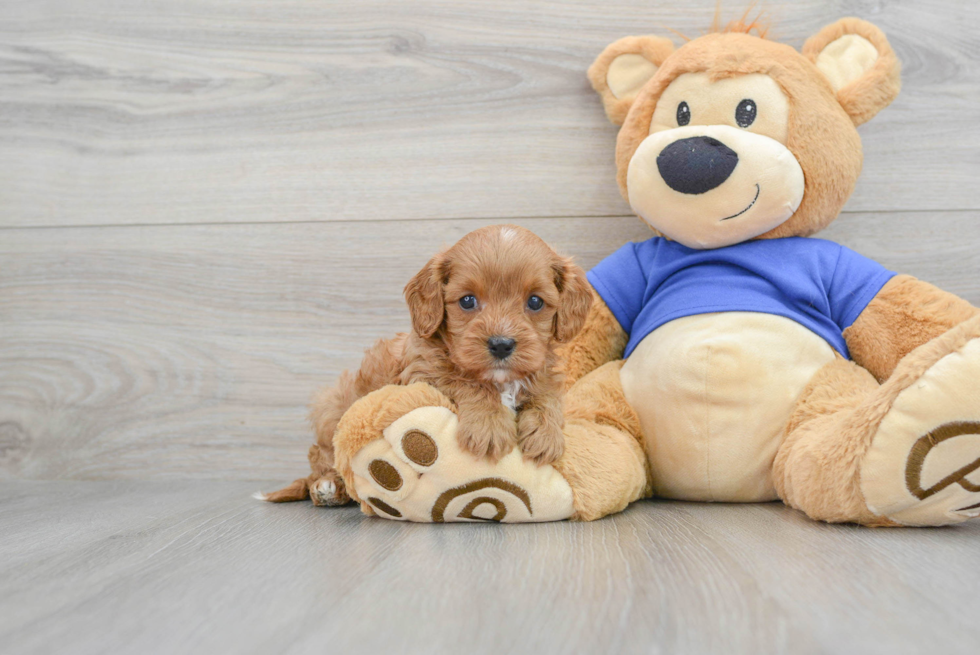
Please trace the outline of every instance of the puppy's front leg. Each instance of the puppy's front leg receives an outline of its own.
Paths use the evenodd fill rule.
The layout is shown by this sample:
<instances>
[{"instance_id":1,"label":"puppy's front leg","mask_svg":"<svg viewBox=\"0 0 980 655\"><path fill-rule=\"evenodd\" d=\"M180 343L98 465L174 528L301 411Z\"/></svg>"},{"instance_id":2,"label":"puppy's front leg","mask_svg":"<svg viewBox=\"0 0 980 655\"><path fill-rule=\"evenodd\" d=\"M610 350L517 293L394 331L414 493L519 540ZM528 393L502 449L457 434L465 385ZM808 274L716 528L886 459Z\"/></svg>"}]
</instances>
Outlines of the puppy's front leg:
<instances>
[{"instance_id":1,"label":"puppy's front leg","mask_svg":"<svg viewBox=\"0 0 980 655\"><path fill-rule=\"evenodd\" d=\"M562 401L558 390L550 390L536 396L523 407L518 416L518 438L524 458L533 461L539 465L551 464L562 456L564 449L564 437L563 432L564 418Z\"/></svg>"},{"instance_id":2,"label":"puppy's front leg","mask_svg":"<svg viewBox=\"0 0 980 655\"><path fill-rule=\"evenodd\" d=\"M490 388L479 387L461 391L456 394L457 412L459 421L457 435L460 446L465 450L479 457L485 457L495 463L512 450L517 441L517 425L514 413L501 402L499 392Z\"/></svg>"}]
</instances>

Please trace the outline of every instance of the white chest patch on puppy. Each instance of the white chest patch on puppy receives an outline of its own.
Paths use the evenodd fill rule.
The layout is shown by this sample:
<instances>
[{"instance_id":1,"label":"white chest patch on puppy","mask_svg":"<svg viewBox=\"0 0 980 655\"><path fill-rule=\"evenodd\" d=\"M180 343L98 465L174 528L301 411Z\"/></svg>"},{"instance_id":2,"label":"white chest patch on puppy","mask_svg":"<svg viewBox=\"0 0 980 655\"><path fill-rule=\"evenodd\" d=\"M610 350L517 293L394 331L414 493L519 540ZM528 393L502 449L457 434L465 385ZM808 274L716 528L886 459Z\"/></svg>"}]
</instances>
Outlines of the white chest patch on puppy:
<instances>
[{"instance_id":1,"label":"white chest patch on puppy","mask_svg":"<svg viewBox=\"0 0 980 655\"><path fill-rule=\"evenodd\" d=\"M500 392L502 404L516 412L518 405L517 397L520 391L524 386L524 380L517 380L506 383L496 385Z\"/></svg>"}]
</instances>

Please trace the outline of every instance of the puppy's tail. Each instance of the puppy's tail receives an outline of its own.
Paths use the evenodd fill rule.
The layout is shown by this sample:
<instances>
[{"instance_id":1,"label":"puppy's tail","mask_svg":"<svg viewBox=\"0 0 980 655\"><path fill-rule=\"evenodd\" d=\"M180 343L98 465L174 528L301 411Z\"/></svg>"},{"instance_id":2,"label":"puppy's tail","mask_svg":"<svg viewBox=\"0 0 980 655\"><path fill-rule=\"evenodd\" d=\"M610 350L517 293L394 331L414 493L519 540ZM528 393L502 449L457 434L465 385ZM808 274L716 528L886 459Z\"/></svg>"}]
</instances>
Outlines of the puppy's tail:
<instances>
[{"instance_id":1,"label":"puppy's tail","mask_svg":"<svg viewBox=\"0 0 980 655\"><path fill-rule=\"evenodd\" d=\"M311 408L310 419L317 437L317 442L311 446L308 456L312 472L308 478L302 478L279 490L267 494L260 492L253 495L255 499L276 503L300 501L310 499L317 505L342 505L351 501L342 479L333 468L333 436L339 422L346 411L360 398L388 384L396 384L403 369L402 358L408 334L401 333L392 339L381 339L366 351L360 368L356 375L343 370L336 385L322 389L314 398Z\"/></svg>"},{"instance_id":2,"label":"puppy's tail","mask_svg":"<svg viewBox=\"0 0 980 655\"><path fill-rule=\"evenodd\" d=\"M275 503L292 502L305 500L310 497L309 490L309 482L308 478L302 478L296 480L289 485L279 490L268 493L256 492L253 496L254 499Z\"/></svg>"}]
</instances>

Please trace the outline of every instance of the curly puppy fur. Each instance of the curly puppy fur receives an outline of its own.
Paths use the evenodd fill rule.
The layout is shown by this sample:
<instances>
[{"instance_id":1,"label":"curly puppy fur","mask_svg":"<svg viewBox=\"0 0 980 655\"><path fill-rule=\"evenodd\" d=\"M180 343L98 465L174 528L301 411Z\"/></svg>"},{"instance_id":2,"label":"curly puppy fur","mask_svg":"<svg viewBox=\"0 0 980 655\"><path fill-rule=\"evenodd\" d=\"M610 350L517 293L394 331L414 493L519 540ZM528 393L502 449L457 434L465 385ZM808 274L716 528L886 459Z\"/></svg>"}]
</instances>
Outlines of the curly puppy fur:
<instances>
[{"instance_id":1,"label":"curly puppy fur","mask_svg":"<svg viewBox=\"0 0 980 655\"><path fill-rule=\"evenodd\" d=\"M463 449L496 462L519 444L524 457L542 465L555 462L563 453L563 379L553 347L572 338L582 329L594 299L583 269L561 256L531 232L515 225L484 227L465 236L452 247L435 255L404 288L414 330L379 341L367 351L357 374L342 373L336 386L323 389L312 404L311 417L318 439L310 451L311 475L264 497L273 503L310 498L318 505L342 504L350 500L335 469L333 436L341 417L356 400L388 384L428 383L453 400L459 417L458 438ZM512 341L512 351L502 357L491 350L491 339Z\"/></svg>"}]
</instances>

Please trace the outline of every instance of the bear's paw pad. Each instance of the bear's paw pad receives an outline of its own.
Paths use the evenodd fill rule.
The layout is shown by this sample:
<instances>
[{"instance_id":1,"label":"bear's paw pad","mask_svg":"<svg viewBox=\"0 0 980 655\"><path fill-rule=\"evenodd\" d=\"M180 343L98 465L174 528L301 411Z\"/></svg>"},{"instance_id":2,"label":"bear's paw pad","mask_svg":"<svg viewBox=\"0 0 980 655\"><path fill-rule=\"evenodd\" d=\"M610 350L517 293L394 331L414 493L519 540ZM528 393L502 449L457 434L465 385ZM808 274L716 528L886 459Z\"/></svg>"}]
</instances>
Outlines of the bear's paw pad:
<instances>
[{"instance_id":1,"label":"bear's paw pad","mask_svg":"<svg viewBox=\"0 0 980 655\"><path fill-rule=\"evenodd\" d=\"M352 461L355 494L379 517L420 522L534 522L567 519L574 513L570 486L552 466L539 467L524 460L517 447L495 464L467 453L459 447L456 436L457 418L450 409L432 406L412 410L392 423L384 432L384 438L373 441L356 453Z\"/></svg>"},{"instance_id":2,"label":"bear's paw pad","mask_svg":"<svg viewBox=\"0 0 980 655\"><path fill-rule=\"evenodd\" d=\"M977 386L980 382L980 339L973 339L962 348L941 359L916 381L899 394L881 423L862 464L861 475L862 491L872 511L904 525L939 525L959 522L980 516L980 397Z\"/></svg>"}]
</instances>

